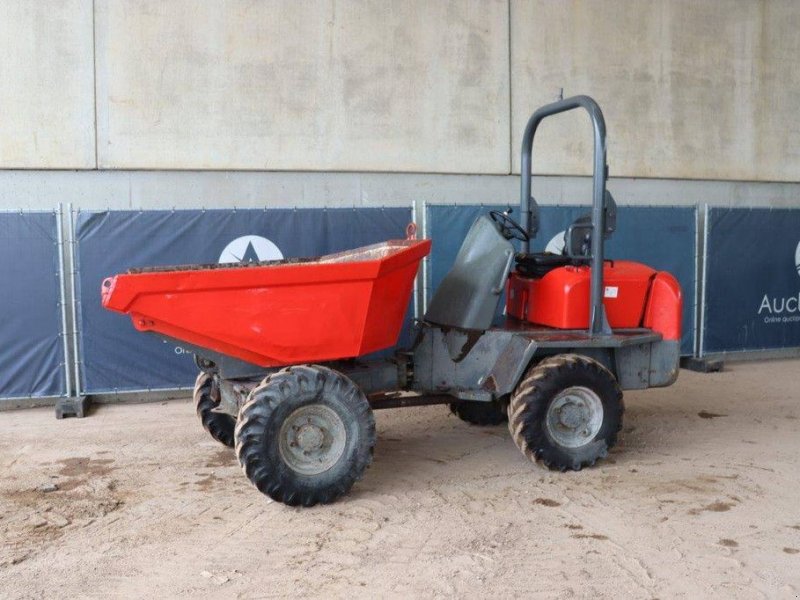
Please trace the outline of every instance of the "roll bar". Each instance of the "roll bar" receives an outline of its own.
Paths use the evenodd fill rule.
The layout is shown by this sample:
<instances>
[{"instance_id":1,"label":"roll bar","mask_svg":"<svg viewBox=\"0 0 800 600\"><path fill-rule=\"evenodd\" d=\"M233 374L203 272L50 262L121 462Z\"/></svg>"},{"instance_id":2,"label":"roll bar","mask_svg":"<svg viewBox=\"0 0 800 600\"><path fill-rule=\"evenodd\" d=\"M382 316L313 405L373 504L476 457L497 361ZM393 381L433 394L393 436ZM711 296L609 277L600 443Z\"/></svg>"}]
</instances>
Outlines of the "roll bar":
<instances>
[{"instance_id":1,"label":"roll bar","mask_svg":"<svg viewBox=\"0 0 800 600\"><path fill-rule=\"evenodd\" d=\"M604 241L606 233L606 182L608 175L606 160L606 129L603 114L598 104L589 96L581 95L564 99L544 106L535 111L528 121L524 133L521 152L521 190L520 205L522 221L521 225L532 238L539 228L537 205L531 194L532 167L532 148L534 136L541 121L547 117L582 107L588 112L592 122L594 138L593 182L591 258L590 319L589 330L591 334L610 334L611 330L608 324L602 299L603 287ZM523 249L527 254L530 250L530 239L524 243Z\"/></svg>"}]
</instances>

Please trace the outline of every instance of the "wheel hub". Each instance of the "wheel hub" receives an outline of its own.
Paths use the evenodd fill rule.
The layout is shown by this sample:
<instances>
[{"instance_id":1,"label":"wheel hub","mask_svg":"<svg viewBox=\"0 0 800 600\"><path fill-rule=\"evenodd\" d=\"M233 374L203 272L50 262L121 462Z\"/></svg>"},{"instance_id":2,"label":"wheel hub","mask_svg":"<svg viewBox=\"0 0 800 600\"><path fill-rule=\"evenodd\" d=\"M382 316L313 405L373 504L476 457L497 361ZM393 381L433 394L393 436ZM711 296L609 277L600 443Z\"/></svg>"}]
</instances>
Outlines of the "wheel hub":
<instances>
[{"instance_id":1,"label":"wheel hub","mask_svg":"<svg viewBox=\"0 0 800 600\"><path fill-rule=\"evenodd\" d=\"M565 427L572 429L576 429L583 423L586 421L586 414L582 407L576 404L570 403L564 405L559 412L559 419L561 424Z\"/></svg>"},{"instance_id":2,"label":"wheel hub","mask_svg":"<svg viewBox=\"0 0 800 600\"><path fill-rule=\"evenodd\" d=\"M560 445L571 448L577 448L593 440L600 430L603 420L603 405L598 395L590 389L582 386L573 386L563 390L553 398L548 408L546 418L546 429L551 438Z\"/></svg>"},{"instance_id":3,"label":"wheel hub","mask_svg":"<svg viewBox=\"0 0 800 600\"><path fill-rule=\"evenodd\" d=\"M309 452L322 448L324 442L325 430L322 428L312 424L307 424L300 427L296 432L296 436L295 437L297 445L305 452Z\"/></svg>"},{"instance_id":4,"label":"wheel hub","mask_svg":"<svg viewBox=\"0 0 800 600\"><path fill-rule=\"evenodd\" d=\"M305 475L317 475L333 467L344 452L347 436L343 421L333 409L321 404L310 404L296 409L284 420L279 433L279 450L282 460L295 472Z\"/></svg>"}]
</instances>

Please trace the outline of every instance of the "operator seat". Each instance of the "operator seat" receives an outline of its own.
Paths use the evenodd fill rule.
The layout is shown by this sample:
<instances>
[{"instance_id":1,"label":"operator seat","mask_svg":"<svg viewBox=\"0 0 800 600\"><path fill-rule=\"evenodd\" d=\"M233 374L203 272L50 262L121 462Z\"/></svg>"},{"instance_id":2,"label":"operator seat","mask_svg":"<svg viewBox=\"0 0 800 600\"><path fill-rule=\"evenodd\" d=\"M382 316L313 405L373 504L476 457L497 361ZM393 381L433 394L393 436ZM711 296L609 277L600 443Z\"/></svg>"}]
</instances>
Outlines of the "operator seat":
<instances>
[{"instance_id":1,"label":"operator seat","mask_svg":"<svg viewBox=\"0 0 800 600\"><path fill-rule=\"evenodd\" d=\"M591 214L580 216L564 233L564 248L561 254L557 254L549 252L523 253L516 253L516 271L523 276L539 279L554 269L566 266L578 266L590 262L591 238Z\"/></svg>"},{"instance_id":2,"label":"operator seat","mask_svg":"<svg viewBox=\"0 0 800 600\"><path fill-rule=\"evenodd\" d=\"M566 266L576 266L585 262L584 260L574 258L561 254L557 254L549 252L539 252L535 253L516 253L516 271L523 276L537 279L542 277L554 269Z\"/></svg>"}]
</instances>

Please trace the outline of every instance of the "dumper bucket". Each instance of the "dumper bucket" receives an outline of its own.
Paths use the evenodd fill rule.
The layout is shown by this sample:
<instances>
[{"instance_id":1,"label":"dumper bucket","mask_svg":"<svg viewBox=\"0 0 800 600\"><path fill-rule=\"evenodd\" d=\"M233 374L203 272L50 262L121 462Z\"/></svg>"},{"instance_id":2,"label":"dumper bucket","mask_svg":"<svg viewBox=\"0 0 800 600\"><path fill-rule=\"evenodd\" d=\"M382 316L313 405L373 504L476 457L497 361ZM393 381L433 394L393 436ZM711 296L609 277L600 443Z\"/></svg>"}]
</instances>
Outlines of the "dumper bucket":
<instances>
[{"instance_id":1,"label":"dumper bucket","mask_svg":"<svg viewBox=\"0 0 800 600\"><path fill-rule=\"evenodd\" d=\"M263 367L273 367L357 357L396 345L400 333L419 263L430 251L430 240L391 240L382 243L311 259L294 259L237 265L197 265L140 269L108 278L102 282L102 304L107 309L130 315L135 329L156 333Z\"/></svg>"}]
</instances>

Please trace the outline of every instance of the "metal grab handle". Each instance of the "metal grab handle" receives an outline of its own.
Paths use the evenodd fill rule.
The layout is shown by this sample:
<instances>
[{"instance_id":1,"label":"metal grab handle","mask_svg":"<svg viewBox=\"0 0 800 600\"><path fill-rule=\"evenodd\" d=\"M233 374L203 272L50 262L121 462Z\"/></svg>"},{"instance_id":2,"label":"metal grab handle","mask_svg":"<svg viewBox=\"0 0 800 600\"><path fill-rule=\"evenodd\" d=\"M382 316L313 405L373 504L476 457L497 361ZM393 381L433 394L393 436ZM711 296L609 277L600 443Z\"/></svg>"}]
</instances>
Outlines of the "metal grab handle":
<instances>
[{"instance_id":1,"label":"metal grab handle","mask_svg":"<svg viewBox=\"0 0 800 600\"><path fill-rule=\"evenodd\" d=\"M598 104L589 96L582 95L564 99L544 106L535 111L528 121L524 133L521 152L521 183L520 202L523 227L529 234L532 220L531 201L531 186L532 146L535 133L539 125L544 118L578 108L583 108L588 112L592 122L594 139L592 224L593 230L591 243L592 265L590 300L591 309L590 330L592 334L610 333L602 300L603 278L602 267L604 259L605 207L605 185L608 174L606 163L606 127L602 112ZM530 241L524 243L524 250L527 254L530 250Z\"/></svg>"},{"instance_id":2,"label":"metal grab handle","mask_svg":"<svg viewBox=\"0 0 800 600\"><path fill-rule=\"evenodd\" d=\"M506 250L507 259L503 270L501 278L496 287L492 288L491 292L496 295L498 295L503 292L508 274L511 268L512 263L514 258L514 252L510 250Z\"/></svg>"}]
</instances>

